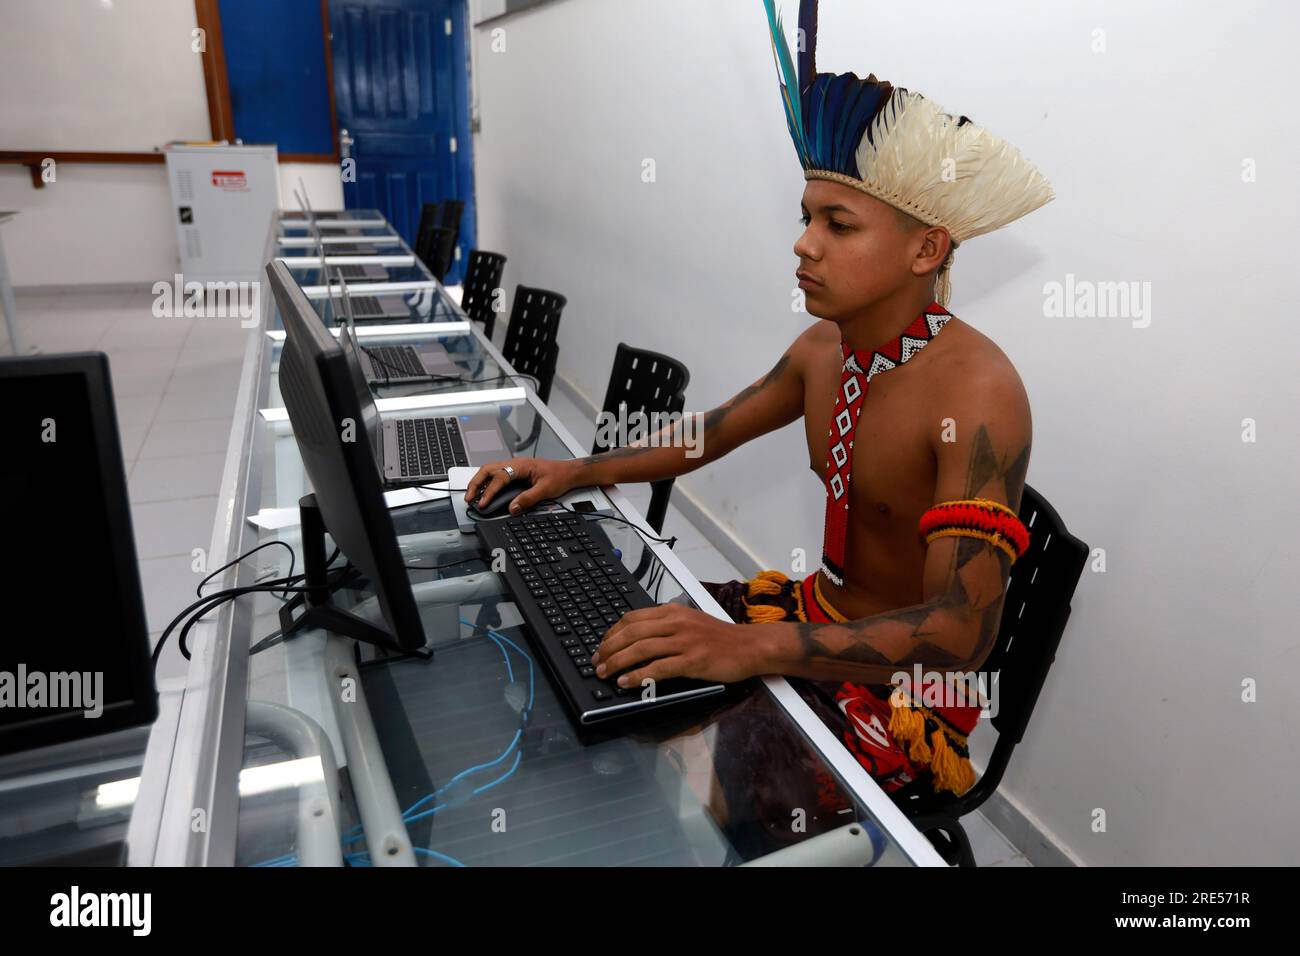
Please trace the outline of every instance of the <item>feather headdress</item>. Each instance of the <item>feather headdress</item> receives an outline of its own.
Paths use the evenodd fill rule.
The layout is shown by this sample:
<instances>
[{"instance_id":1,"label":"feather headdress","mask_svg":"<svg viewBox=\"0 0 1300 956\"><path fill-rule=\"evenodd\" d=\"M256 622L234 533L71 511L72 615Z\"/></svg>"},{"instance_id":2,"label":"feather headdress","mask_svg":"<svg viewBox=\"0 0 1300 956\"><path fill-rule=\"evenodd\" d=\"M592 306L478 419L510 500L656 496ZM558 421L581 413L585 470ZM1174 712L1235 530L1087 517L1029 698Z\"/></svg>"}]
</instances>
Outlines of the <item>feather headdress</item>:
<instances>
[{"instance_id":1,"label":"feather headdress","mask_svg":"<svg viewBox=\"0 0 1300 956\"><path fill-rule=\"evenodd\" d=\"M855 74L818 74L816 68L818 0L801 0L799 18L800 43L797 71L774 0L764 0L788 126L806 178L829 180L856 188L930 225L946 228L955 246L969 238L993 231L1035 210L1054 198L1047 179L1014 147L964 116L952 117L923 96L870 75L864 80ZM939 274L937 299L947 305L951 251Z\"/></svg>"}]
</instances>

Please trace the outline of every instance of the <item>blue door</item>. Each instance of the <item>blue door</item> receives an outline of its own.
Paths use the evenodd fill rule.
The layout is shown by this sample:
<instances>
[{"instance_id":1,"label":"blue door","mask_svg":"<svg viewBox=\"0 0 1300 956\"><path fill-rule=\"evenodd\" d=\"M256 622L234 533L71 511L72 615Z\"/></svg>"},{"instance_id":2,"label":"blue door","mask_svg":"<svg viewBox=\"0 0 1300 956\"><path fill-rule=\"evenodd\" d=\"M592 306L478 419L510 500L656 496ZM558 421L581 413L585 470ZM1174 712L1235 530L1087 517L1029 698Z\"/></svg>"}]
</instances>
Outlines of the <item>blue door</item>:
<instances>
[{"instance_id":1,"label":"blue door","mask_svg":"<svg viewBox=\"0 0 1300 956\"><path fill-rule=\"evenodd\" d=\"M329 0L338 125L345 152L355 160L355 182L343 182L346 207L379 209L413 248L422 205L454 198L466 202L455 259L447 282L460 282L475 235L469 108L468 19L465 0Z\"/></svg>"}]
</instances>

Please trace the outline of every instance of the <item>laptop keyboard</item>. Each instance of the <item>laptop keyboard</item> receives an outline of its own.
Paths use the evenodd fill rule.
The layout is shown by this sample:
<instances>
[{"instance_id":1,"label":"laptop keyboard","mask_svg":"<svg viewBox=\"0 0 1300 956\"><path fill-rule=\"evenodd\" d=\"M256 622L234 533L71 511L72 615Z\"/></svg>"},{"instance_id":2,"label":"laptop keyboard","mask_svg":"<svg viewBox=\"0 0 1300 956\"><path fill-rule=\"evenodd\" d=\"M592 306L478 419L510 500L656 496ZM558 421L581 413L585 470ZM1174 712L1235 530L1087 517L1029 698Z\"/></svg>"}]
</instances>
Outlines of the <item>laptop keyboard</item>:
<instances>
[{"instance_id":1,"label":"laptop keyboard","mask_svg":"<svg viewBox=\"0 0 1300 956\"><path fill-rule=\"evenodd\" d=\"M450 467L469 465L458 419L453 417L398 420L395 424L401 477L440 480L447 478Z\"/></svg>"},{"instance_id":2,"label":"laptop keyboard","mask_svg":"<svg viewBox=\"0 0 1300 956\"><path fill-rule=\"evenodd\" d=\"M378 297L364 297L352 298L351 303L355 318L359 319L380 318L386 315Z\"/></svg>"},{"instance_id":3,"label":"laptop keyboard","mask_svg":"<svg viewBox=\"0 0 1300 956\"><path fill-rule=\"evenodd\" d=\"M406 344L406 346L383 346L367 347L366 352L370 359L375 378L380 381L398 378L427 378L428 374L424 368L414 347Z\"/></svg>"}]
</instances>

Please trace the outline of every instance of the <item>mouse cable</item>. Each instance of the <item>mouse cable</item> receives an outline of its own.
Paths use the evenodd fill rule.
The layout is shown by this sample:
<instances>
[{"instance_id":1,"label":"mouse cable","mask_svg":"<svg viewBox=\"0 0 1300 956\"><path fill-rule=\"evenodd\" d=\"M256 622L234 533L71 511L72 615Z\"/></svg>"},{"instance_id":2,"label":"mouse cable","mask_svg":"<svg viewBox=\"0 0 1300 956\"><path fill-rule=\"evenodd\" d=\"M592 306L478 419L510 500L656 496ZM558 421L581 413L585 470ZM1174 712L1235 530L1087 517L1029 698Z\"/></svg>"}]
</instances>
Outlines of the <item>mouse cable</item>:
<instances>
[{"instance_id":1,"label":"mouse cable","mask_svg":"<svg viewBox=\"0 0 1300 956\"><path fill-rule=\"evenodd\" d=\"M676 536L662 537L654 535L643 529L633 521L614 514L608 514L597 512L582 512L575 509L554 498L541 499L537 504L553 503L559 506L563 510L591 520L615 520L631 527L647 540L667 544L671 550L678 540Z\"/></svg>"}]
</instances>

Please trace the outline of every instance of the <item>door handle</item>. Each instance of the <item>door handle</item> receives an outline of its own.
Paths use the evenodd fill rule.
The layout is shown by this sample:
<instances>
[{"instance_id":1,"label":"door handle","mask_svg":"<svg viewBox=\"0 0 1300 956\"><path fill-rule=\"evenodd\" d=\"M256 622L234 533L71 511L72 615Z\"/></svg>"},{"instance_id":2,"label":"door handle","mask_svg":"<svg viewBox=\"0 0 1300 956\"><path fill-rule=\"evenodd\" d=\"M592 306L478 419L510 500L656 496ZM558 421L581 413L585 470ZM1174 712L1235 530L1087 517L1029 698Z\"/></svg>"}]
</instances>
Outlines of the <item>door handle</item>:
<instances>
[{"instance_id":1,"label":"door handle","mask_svg":"<svg viewBox=\"0 0 1300 956\"><path fill-rule=\"evenodd\" d=\"M339 136L340 158L349 158L351 155L351 148L354 144L354 140L347 129L344 128L339 130Z\"/></svg>"}]
</instances>

